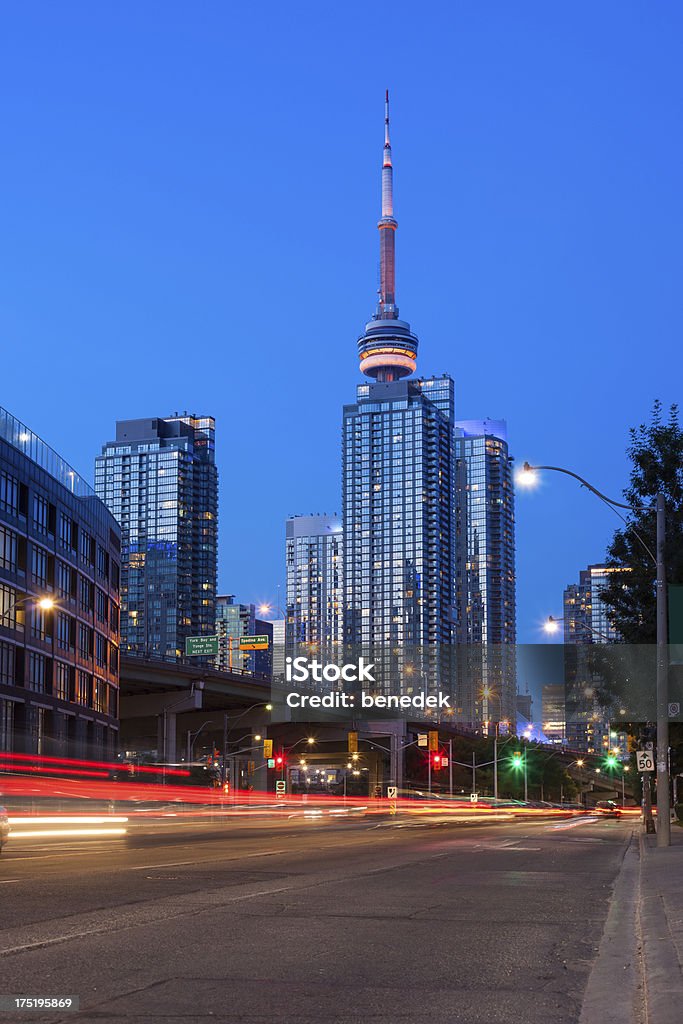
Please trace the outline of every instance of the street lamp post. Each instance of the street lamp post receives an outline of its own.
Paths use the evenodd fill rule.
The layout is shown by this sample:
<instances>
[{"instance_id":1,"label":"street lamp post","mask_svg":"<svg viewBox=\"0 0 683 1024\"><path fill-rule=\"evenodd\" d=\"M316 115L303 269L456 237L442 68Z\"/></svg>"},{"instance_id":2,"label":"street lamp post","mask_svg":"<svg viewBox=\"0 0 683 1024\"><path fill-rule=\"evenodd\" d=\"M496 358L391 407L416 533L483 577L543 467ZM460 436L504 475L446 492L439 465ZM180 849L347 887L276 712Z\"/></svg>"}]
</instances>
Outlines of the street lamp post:
<instances>
[{"instance_id":1,"label":"street lamp post","mask_svg":"<svg viewBox=\"0 0 683 1024\"><path fill-rule=\"evenodd\" d=\"M228 737L228 723L230 719L226 712L224 713L223 722L223 763L221 777L223 788L227 780L226 769L227 767L226 760ZM258 707L262 707L268 711L272 710L272 705L269 703L257 702L243 711L232 719L232 726L250 712Z\"/></svg>"},{"instance_id":2,"label":"street lamp post","mask_svg":"<svg viewBox=\"0 0 683 1024\"><path fill-rule=\"evenodd\" d=\"M667 602L664 550L666 529L666 511L664 494L660 490L656 498L656 555L639 535L635 535L656 567L656 629L657 661L656 665L657 781L657 847L668 847L671 842L670 804L668 753L669 744L668 691ZM625 509L631 512L650 511L648 506L633 506L610 499L580 476L572 471L557 466L532 466L526 461L522 470L526 476L542 470L560 472L573 478L607 504L617 509Z\"/></svg>"},{"instance_id":3,"label":"street lamp post","mask_svg":"<svg viewBox=\"0 0 683 1024\"><path fill-rule=\"evenodd\" d=\"M550 614L543 626L544 631L549 634L557 633L559 628L559 624L567 621L566 617L555 617ZM613 639L585 622L576 622L576 620L569 619L570 624L572 623L576 626L588 630L591 634L596 636L606 642L612 642Z\"/></svg>"}]
</instances>

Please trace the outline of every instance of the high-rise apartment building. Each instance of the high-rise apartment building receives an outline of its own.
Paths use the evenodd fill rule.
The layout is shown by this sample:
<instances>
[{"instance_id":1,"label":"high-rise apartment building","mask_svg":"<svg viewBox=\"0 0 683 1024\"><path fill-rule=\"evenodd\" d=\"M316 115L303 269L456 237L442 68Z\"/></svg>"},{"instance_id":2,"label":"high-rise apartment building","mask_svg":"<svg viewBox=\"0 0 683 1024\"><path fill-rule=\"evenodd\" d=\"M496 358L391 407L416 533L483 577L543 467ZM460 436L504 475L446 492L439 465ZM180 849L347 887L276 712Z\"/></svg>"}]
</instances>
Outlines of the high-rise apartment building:
<instances>
[{"instance_id":1,"label":"high-rise apartment building","mask_svg":"<svg viewBox=\"0 0 683 1024\"><path fill-rule=\"evenodd\" d=\"M628 571L622 568L610 567L603 564L593 564L580 571L578 584L569 584L565 589L563 598L566 698L567 738L572 747L585 753L606 753L611 749L625 755L628 748L628 735L619 725L619 714L614 715L600 700L602 680L591 655L591 647L596 644L616 643L621 638L608 617L608 606L601 600L601 591L608 585L612 573Z\"/></svg>"},{"instance_id":2,"label":"high-rise apartment building","mask_svg":"<svg viewBox=\"0 0 683 1024\"><path fill-rule=\"evenodd\" d=\"M343 642L342 621L342 522L338 515L296 515L286 521L286 608L285 643L288 654L295 655L299 650L317 648L331 657L335 649Z\"/></svg>"},{"instance_id":3,"label":"high-rise apartment building","mask_svg":"<svg viewBox=\"0 0 683 1024\"><path fill-rule=\"evenodd\" d=\"M87 483L32 430L0 408L0 750L47 756L111 759L118 746L119 623L120 533L116 520Z\"/></svg>"},{"instance_id":4,"label":"high-rise apartment building","mask_svg":"<svg viewBox=\"0 0 683 1024\"><path fill-rule=\"evenodd\" d=\"M608 606L601 600L601 591L609 584L611 575L616 572L625 572L622 568L609 567L603 564L594 564L579 572L579 584L570 584L565 588L563 600L564 636L564 643L604 643L618 641L619 634L608 618Z\"/></svg>"},{"instance_id":5,"label":"high-rise apartment building","mask_svg":"<svg viewBox=\"0 0 683 1024\"><path fill-rule=\"evenodd\" d=\"M243 604L236 601L234 595L223 595L216 598L216 618L215 633L218 638L219 652L215 660L215 667L224 672L237 671L246 671L264 675L270 675L273 661L272 645L273 641L273 622L257 618L255 604ZM264 635L268 636L269 646L267 650L245 650L240 648L240 638Z\"/></svg>"},{"instance_id":6,"label":"high-rise apartment building","mask_svg":"<svg viewBox=\"0 0 683 1024\"><path fill-rule=\"evenodd\" d=\"M459 645L474 645L467 658L467 671L461 674L463 713L471 722L514 720L516 691L516 596L514 490L505 421L457 421L455 427L455 480L456 554L455 594L457 624L456 637Z\"/></svg>"},{"instance_id":7,"label":"high-rise apartment building","mask_svg":"<svg viewBox=\"0 0 683 1024\"><path fill-rule=\"evenodd\" d=\"M395 293L395 233L397 225L393 210L393 176L387 95L382 173L382 215L378 225L380 236L380 285L377 309L358 342L361 371L374 382L358 385L355 403L344 406L342 442L344 565L344 637L347 644L382 645L398 660L382 682L402 671L400 650L409 645L431 653L452 641L454 560L453 467L454 387L450 376L403 380L415 371L418 341L407 322L399 319ZM437 678L429 668L430 681Z\"/></svg>"},{"instance_id":8,"label":"high-rise apartment building","mask_svg":"<svg viewBox=\"0 0 683 1024\"><path fill-rule=\"evenodd\" d=\"M212 635L215 627L218 498L215 459L215 425L214 418L176 414L170 417L121 421L116 423L116 439L105 444L96 460L96 494L107 503L122 528L121 630L122 650L134 655L175 659L184 656L187 636Z\"/></svg>"},{"instance_id":9,"label":"high-rise apartment building","mask_svg":"<svg viewBox=\"0 0 683 1024\"><path fill-rule=\"evenodd\" d=\"M542 728L544 734L550 742L560 743L564 741L566 732L565 699L565 687L559 683L542 686Z\"/></svg>"}]
</instances>

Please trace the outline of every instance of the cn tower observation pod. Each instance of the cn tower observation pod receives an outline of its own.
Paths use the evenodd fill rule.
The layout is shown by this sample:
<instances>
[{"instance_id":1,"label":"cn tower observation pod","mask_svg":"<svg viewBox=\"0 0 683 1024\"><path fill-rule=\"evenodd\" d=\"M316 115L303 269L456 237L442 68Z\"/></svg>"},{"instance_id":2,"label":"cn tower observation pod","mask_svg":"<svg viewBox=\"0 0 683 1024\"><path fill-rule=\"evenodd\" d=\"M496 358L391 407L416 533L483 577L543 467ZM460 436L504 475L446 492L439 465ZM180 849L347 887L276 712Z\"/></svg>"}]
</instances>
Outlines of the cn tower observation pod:
<instances>
[{"instance_id":1,"label":"cn tower observation pod","mask_svg":"<svg viewBox=\"0 0 683 1024\"><path fill-rule=\"evenodd\" d=\"M385 382L398 380L415 372L418 344L418 337L411 332L408 322L390 317L377 316L366 324L365 332L358 340L358 349L361 371L369 377Z\"/></svg>"}]
</instances>

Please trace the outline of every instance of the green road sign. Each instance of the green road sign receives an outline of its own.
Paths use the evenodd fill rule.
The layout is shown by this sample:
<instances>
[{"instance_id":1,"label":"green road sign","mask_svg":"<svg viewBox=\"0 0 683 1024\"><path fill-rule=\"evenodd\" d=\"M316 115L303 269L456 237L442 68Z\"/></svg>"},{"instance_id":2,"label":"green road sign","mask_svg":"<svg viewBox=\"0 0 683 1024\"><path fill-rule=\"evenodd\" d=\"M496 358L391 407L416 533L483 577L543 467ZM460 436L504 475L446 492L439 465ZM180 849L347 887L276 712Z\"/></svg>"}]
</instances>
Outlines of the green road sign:
<instances>
[{"instance_id":1,"label":"green road sign","mask_svg":"<svg viewBox=\"0 0 683 1024\"><path fill-rule=\"evenodd\" d=\"M248 650L259 650L268 649L269 645L269 639L268 635L255 635L253 636L243 636L239 638L239 649L243 651Z\"/></svg>"},{"instance_id":2,"label":"green road sign","mask_svg":"<svg viewBox=\"0 0 683 1024\"><path fill-rule=\"evenodd\" d=\"M216 656L219 652L219 641L218 636L202 636L198 637L190 637L186 638L185 654L189 657L202 656Z\"/></svg>"}]
</instances>

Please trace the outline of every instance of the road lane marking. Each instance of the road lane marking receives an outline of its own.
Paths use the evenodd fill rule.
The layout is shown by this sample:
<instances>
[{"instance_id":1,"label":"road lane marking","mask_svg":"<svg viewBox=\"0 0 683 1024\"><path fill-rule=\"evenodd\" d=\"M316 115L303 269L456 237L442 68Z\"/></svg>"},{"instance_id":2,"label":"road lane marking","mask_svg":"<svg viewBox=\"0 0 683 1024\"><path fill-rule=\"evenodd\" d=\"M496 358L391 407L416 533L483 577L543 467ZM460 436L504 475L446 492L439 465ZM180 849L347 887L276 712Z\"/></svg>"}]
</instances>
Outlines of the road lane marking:
<instances>
[{"instance_id":1,"label":"road lane marking","mask_svg":"<svg viewBox=\"0 0 683 1024\"><path fill-rule=\"evenodd\" d=\"M598 822L601 819L594 817L590 817L586 818L583 818L560 824L550 826L546 826L545 830L560 830L572 828L586 824Z\"/></svg>"},{"instance_id":2,"label":"road lane marking","mask_svg":"<svg viewBox=\"0 0 683 1024\"><path fill-rule=\"evenodd\" d=\"M202 860L191 860L180 862L167 862L159 864L156 863L139 866L132 866L124 868L124 870L138 871L179 866L197 866L201 864L221 863L238 861L246 859L272 856L287 853L286 849L261 852L240 855L236 857L229 858L217 857L212 856Z\"/></svg>"},{"instance_id":3,"label":"road lane marking","mask_svg":"<svg viewBox=\"0 0 683 1024\"><path fill-rule=\"evenodd\" d=\"M111 933L112 930L125 930L129 928L138 926L143 927L155 923L148 918L138 923L130 923L122 924L121 928L114 929L108 924L98 924L80 931L60 935L50 938L12 947L0 948L0 955L6 955L25 952L86 937L95 934ZM257 897L277 894L291 890L293 886L259 891L222 900L220 906Z\"/></svg>"}]
</instances>

